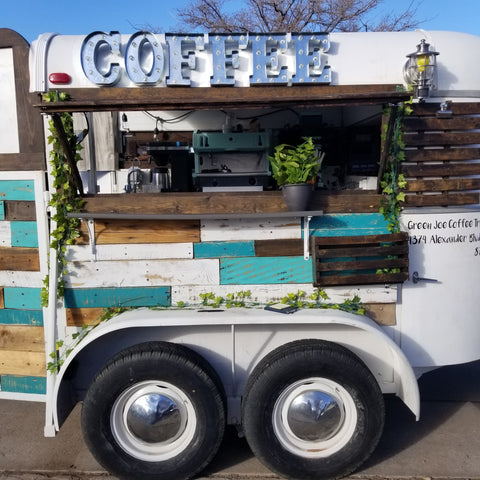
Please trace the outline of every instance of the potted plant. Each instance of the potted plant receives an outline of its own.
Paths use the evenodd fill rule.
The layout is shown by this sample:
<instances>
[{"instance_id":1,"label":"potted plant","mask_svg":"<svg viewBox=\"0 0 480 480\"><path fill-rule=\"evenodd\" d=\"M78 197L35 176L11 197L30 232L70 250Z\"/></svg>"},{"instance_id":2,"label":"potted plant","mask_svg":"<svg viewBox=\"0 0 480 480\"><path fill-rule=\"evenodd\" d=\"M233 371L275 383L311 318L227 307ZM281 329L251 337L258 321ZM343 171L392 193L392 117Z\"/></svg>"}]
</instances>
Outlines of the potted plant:
<instances>
[{"instance_id":1,"label":"potted plant","mask_svg":"<svg viewBox=\"0 0 480 480\"><path fill-rule=\"evenodd\" d=\"M313 190L315 180L320 170L324 155L324 152L320 152L313 142L312 137L305 137L304 142L296 146L286 144L282 144L275 147L273 156L269 156L270 163L272 171L272 175L281 189L288 209L296 211L303 211L307 209Z\"/></svg>"}]
</instances>

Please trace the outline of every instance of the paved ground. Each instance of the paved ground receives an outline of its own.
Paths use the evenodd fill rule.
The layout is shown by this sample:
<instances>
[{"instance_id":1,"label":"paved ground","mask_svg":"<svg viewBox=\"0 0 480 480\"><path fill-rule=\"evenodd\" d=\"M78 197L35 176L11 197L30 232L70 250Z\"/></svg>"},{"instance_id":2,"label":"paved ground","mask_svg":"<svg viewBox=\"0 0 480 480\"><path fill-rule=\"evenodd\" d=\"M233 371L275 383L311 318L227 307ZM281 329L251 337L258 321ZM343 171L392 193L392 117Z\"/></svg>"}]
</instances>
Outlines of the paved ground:
<instances>
[{"instance_id":1,"label":"paved ground","mask_svg":"<svg viewBox=\"0 0 480 480\"><path fill-rule=\"evenodd\" d=\"M387 399L387 420L384 434L375 453L363 468L349 478L357 480L366 479L381 480L413 479L418 480L471 479L480 480L480 361L461 366L447 367L425 375L420 381L422 396L422 418L418 423L398 399L392 398ZM1 400L0 405L0 479L5 480L39 480L43 479L70 480L113 480L95 461L85 446L80 432L79 407L74 411L56 438L43 438L43 424L44 404ZM257 480L278 479L252 456L245 441L236 437L235 431L229 431L219 453L202 478L220 480Z\"/></svg>"}]
</instances>

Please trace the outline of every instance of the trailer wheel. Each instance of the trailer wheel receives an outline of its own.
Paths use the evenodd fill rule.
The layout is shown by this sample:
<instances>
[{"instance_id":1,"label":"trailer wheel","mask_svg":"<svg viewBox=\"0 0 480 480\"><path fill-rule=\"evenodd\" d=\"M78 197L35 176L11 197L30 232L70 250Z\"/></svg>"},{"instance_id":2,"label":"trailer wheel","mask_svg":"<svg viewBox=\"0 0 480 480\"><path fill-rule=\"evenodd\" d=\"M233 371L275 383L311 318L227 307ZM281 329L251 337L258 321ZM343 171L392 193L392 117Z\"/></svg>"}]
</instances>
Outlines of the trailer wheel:
<instances>
[{"instance_id":1,"label":"trailer wheel","mask_svg":"<svg viewBox=\"0 0 480 480\"><path fill-rule=\"evenodd\" d=\"M82 427L87 445L100 464L110 472L120 478L146 480L155 478L178 480L190 478L207 466L216 453L222 440L225 426L225 402L222 387L215 373L201 357L187 348L167 343L147 343L132 347L116 355L97 375L87 392L82 409Z\"/></svg>"},{"instance_id":2,"label":"trailer wheel","mask_svg":"<svg viewBox=\"0 0 480 480\"><path fill-rule=\"evenodd\" d=\"M271 470L290 479L328 479L346 476L360 466L374 450L382 433L384 422L384 403L383 396L375 379L363 362L350 351L336 344L314 340L306 340L291 343L276 350L264 358L257 366L248 380L243 399L243 425L246 438L254 454Z\"/></svg>"}]
</instances>

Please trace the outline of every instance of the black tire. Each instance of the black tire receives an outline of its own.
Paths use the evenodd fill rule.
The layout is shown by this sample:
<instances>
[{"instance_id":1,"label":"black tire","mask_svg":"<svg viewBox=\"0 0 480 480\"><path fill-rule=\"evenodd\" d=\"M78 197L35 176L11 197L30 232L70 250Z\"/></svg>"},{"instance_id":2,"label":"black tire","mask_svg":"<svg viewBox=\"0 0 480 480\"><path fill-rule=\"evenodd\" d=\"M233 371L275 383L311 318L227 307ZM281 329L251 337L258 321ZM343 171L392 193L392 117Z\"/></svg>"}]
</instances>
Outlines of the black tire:
<instances>
[{"instance_id":1,"label":"black tire","mask_svg":"<svg viewBox=\"0 0 480 480\"><path fill-rule=\"evenodd\" d=\"M363 362L350 351L336 344L315 340L305 340L290 343L270 353L256 366L247 383L244 393L242 411L244 433L250 447L259 460L273 471L290 479L305 480L316 480L338 478L348 475L362 464L371 454L379 441L384 425L384 399L377 382Z\"/></svg>"},{"instance_id":2,"label":"black tire","mask_svg":"<svg viewBox=\"0 0 480 480\"><path fill-rule=\"evenodd\" d=\"M87 391L82 410L82 427L86 443L92 453L102 466L117 477L127 479L143 479L181 480L190 478L207 466L216 453L222 440L225 427L225 397L219 380L214 371L202 357L187 348L173 344L157 342L137 345L121 352L109 361L96 377Z\"/></svg>"}]
</instances>

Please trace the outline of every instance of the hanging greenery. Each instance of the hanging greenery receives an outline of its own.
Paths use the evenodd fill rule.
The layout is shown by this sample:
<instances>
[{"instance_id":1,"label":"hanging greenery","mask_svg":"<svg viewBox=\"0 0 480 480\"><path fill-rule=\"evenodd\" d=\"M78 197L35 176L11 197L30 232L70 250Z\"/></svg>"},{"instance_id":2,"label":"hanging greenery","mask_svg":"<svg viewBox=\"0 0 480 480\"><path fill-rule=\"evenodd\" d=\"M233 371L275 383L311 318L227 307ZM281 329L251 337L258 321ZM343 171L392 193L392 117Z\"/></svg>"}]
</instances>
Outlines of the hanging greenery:
<instances>
[{"instance_id":1,"label":"hanging greenery","mask_svg":"<svg viewBox=\"0 0 480 480\"><path fill-rule=\"evenodd\" d=\"M57 254L57 296L62 297L64 293L65 282L63 278L65 271L66 262L65 258L66 246L73 244L74 240L79 237L80 220L76 218L68 218L66 213L80 211L84 202L78 193L78 186L72 166L67 158L66 145L69 149L75 163L81 159L80 154L82 147L78 142L74 132L72 115L68 113L62 113L55 120L61 122L65 135L62 140L63 132L59 132L55 125L54 118L49 120L49 130L48 143L52 148L49 155L49 159L53 181L51 198L48 205L53 207L52 221L57 225L50 235L50 248L55 250ZM43 95L43 101L48 102L68 100L68 95L60 92L49 92ZM42 306L48 306L49 284L49 274L43 281L43 287L41 292Z\"/></svg>"},{"instance_id":2,"label":"hanging greenery","mask_svg":"<svg viewBox=\"0 0 480 480\"><path fill-rule=\"evenodd\" d=\"M385 142L387 133L387 124L383 125L385 129L382 133L382 138L384 145L387 144L388 151L386 167L380 184L383 194L379 211L384 217L387 222L387 228L392 233L396 233L400 232L399 216L405 199L405 189L407 183L404 176L400 171L400 165L405 159L403 135L403 117L412 113L411 102L406 102L395 109L391 108L386 113L388 116L395 115L393 122L393 128L390 142Z\"/></svg>"}]
</instances>

